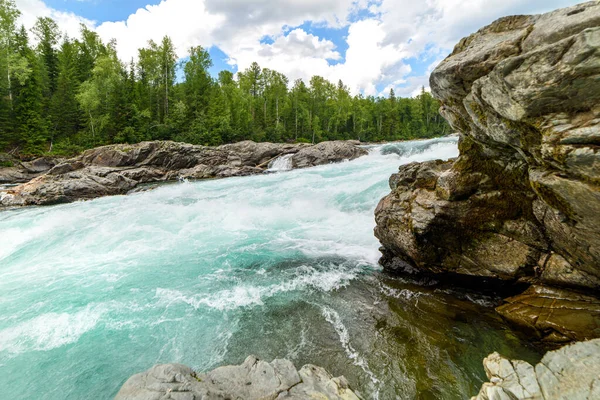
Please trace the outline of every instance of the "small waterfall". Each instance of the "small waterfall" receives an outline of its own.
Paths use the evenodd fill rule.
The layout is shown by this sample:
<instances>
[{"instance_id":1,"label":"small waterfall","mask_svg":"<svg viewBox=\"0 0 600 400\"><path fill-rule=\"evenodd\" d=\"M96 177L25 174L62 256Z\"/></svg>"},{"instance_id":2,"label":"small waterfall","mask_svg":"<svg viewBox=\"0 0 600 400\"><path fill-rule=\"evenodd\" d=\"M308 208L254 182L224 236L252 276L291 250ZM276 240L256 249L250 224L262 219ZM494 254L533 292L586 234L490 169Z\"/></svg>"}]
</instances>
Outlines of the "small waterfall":
<instances>
[{"instance_id":1,"label":"small waterfall","mask_svg":"<svg viewBox=\"0 0 600 400\"><path fill-rule=\"evenodd\" d=\"M445 137L427 140L423 140L399 142L385 144L379 147L380 153L384 155L395 154L404 158L410 157L414 155L428 153L435 153L436 149L443 148L449 144L458 143L458 136L449 136Z\"/></svg>"},{"instance_id":2,"label":"small waterfall","mask_svg":"<svg viewBox=\"0 0 600 400\"><path fill-rule=\"evenodd\" d=\"M268 170L270 172L288 171L292 169L292 160L293 154L288 154L281 156L274 160L269 163Z\"/></svg>"}]
</instances>

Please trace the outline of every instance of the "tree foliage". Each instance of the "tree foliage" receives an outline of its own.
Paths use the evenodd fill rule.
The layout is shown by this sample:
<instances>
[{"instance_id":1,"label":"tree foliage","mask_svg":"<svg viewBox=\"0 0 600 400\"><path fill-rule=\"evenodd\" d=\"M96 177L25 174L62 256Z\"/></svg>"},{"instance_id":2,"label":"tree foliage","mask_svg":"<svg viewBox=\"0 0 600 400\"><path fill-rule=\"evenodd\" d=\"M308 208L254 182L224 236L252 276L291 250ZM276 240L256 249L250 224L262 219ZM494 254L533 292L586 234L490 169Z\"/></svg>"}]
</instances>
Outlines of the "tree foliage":
<instances>
[{"instance_id":1,"label":"tree foliage","mask_svg":"<svg viewBox=\"0 0 600 400\"><path fill-rule=\"evenodd\" d=\"M22 154L71 153L95 146L114 143L133 143L145 140L174 140L206 145L215 145L243 140L283 142L317 142L325 140L356 139L363 141L385 141L431 137L449 133L449 128L438 112L439 104L425 89L415 98L398 98L392 89L387 97L352 95L349 89L341 80L334 84L319 76L312 77L308 83L301 80L290 82L285 75L254 63L248 68L235 74L223 70L214 78L209 71L213 64L208 51L200 46L190 48L186 58L178 63L175 46L169 37L165 37L158 43L149 40L146 47L139 49L137 61L125 64L117 56L115 41L104 43L95 32L82 25L80 39L72 39L62 34L56 22L49 18L39 18L30 32L15 25L20 13L13 0L0 0L0 150L18 152ZM34 41L35 46L30 45L29 34Z\"/></svg>"}]
</instances>

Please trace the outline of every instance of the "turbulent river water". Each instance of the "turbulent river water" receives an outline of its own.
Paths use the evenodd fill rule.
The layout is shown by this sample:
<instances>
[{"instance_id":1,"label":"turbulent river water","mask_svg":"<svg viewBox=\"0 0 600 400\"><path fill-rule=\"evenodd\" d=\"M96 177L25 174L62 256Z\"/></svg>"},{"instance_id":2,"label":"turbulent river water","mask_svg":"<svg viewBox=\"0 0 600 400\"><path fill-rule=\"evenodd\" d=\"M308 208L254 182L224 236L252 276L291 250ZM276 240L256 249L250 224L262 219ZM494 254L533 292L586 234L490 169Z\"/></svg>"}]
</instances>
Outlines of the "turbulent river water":
<instances>
[{"instance_id":1,"label":"turbulent river water","mask_svg":"<svg viewBox=\"0 0 600 400\"><path fill-rule=\"evenodd\" d=\"M164 185L147 192L50 207L0 211L0 397L8 399L110 399L129 376L159 363L181 362L201 371L242 361L251 353L264 359L289 358L298 366L312 362L346 378L367 399L459 399L474 395L485 378L481 362L493 350L512 357L535 360L539 355L516 337L490 310L498 299L477 294L451 291L430 282L425 285L385 275L377 264L379 243L373 235L375 206L389 192L388 178L402 163L457 156L456 138L370 146L370 154L355 161L251 177ZM286 169L284 160L273 169Z\"/></svg>"}]
</instances>

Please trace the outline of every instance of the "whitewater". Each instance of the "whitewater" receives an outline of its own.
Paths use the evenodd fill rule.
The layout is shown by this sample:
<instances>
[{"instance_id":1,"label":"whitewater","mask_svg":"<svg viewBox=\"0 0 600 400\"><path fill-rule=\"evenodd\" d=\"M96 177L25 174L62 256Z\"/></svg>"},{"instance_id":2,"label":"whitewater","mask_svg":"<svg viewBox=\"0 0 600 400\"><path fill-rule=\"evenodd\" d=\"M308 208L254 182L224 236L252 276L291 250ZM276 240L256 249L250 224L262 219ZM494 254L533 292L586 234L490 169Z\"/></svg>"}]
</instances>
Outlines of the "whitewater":
<instances>
[{"instance_id":1,"label":"whitewater","mask_svg":"<svg viewBox=\"0 0 600 400\"><path fill-rule=\"evenodd\" d=\"M464 398L474 394L485 378L480 360L495 350L524 359L538 357L489 311L498 299L471 293L456 293L433 282L419 282L387 276L378 265L379 243L373 234L375 206L389 192L388 179L402 164L419 161L457 157L457 138L449 138L369 146L369 155L353 161L291 171L289 156L273 162L269 174L240 178L167 184L139 193L65 205L0 211L0 386L3 399L111 399L128 377L159 363L183 363L202 371L226 364L238 364L252 353L264 359L289 358L299 367L308 362L322 366L335 375L344 375L365 398Z\"/></svg>"}]
</instances>

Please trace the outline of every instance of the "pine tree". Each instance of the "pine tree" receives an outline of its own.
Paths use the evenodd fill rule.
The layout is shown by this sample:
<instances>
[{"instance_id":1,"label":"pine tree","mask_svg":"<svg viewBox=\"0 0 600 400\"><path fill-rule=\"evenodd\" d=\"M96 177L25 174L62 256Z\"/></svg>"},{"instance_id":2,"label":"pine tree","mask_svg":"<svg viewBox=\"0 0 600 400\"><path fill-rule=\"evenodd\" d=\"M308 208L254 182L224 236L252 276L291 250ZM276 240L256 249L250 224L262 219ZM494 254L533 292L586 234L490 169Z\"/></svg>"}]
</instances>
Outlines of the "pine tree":
<instances>
[{"instance_id":1,"label":"pine tree","mask_svg":"<svg viewBox=\"0 0 600 400\"><path fill-rule=\"evenodd\" d=\"M76 45L67 36L61 45L58 55L58 74L57 78L56 89L50 101L50 124L49 128L50 134L50 152L56 142L62 140L69 148L75 140L75 137L80 128L81 112L76 98L80 85L78 78L77 61L77 50Z\"/></svg>"},{"instance_id":2,"label":"pine tree","mask_svg":"<svg viewBox=\"0 0 600 400\"><path fill-rule=\"evenodd\" d=\"M133 143L149 139L172 139L202 144L217 144L249 139L257 140L315 142L329 140L354 138L365 141L406 139L435 136L449 132L449 127L438 111L440 105L424 87L416 98L399 98L391 88L387 97L352 95L349 88L340 80L335 85L319 75L312 77L307 85L303 80L296 80L291 88L287 77L279 72L268 68L262 68L255 62L235 76L230 71L221 71L215 80L208 71L212 65L209 53L200 46L190 49L189 58L178 63L173 41L166 35L159 44L149 40L147 47L139 49L137 62L131 61L127 67L118 60L115 41L104 43L96 32L82 25L80 40L62 39L58 24L49 18L39 18L31 32L35 37L36 47L32 50L25 29L16 29L16 21L20 14L13 0L0 0L0 139L0 150L25 153L53 153L70 154L95 145L126 142ZM182 69L184 78L180 83L176 80L178 64Z\"/></svg>"},{"instance_id":3,"label":"pine tree","mask_svg":"<svg viewBox=\"0 0 600 400\"><path fill-rule=\"evenodd\" d=\"M45 145L48 139L46 122L43 116L44 109L42 88L43 72L43 66L33 51L29 46L27 32L23 26L15 38L15 45L18 55L27 62L29 72L27 78L20 81L16 79L13 85L14 95L14 108L15 128L18 133L19 140L18 143L23 148L23 152L27 154L39 154L46 150Z\"/></svg>"}]
</instances>

